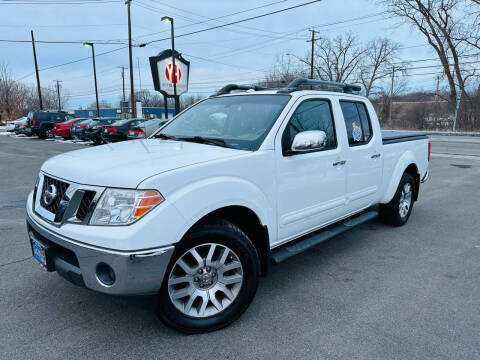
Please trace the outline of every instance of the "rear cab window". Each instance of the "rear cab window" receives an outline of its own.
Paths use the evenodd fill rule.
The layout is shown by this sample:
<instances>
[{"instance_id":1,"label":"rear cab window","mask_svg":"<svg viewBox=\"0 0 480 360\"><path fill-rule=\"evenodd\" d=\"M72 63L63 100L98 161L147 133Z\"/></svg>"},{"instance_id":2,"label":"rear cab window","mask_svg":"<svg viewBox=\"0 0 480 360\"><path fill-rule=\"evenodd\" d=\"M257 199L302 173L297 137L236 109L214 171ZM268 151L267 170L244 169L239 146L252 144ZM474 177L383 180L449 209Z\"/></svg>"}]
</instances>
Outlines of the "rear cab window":
<instances>
[{"instance_id":1,"label":"rear cab window","mask_svg":"<svg viewBox=\"0 0 480 360\"><path fill-rule=\"evenodd\" d=\"M355 146L367 144L373 136L371 123L365 104L361 102L350 101L344 100L340 100L340 104L345 122L349 144L351 146Z\"/></svg>"}]
</instances>

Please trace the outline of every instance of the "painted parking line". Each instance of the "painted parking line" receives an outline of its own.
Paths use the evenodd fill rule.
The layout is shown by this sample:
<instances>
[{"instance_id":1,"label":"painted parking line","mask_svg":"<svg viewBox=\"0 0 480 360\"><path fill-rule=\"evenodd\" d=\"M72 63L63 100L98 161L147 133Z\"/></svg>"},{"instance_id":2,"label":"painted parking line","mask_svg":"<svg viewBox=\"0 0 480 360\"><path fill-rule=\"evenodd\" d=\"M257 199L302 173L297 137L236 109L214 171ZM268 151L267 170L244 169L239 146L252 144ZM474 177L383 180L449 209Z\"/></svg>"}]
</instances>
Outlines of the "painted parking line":
<instances>
[{"instance_id":1,"label":"painted parking line","mask_svg":"<svg viewBox=\"0 0 480 360\"><path fill-rule=\"evenodd\" d=\"M480 156L478 155L470 155L458 154L438 153L432 153L431 155L432 157L443 158L461 159L466 160L475 160L480 161Z\"/></svg>"}]
</instances>

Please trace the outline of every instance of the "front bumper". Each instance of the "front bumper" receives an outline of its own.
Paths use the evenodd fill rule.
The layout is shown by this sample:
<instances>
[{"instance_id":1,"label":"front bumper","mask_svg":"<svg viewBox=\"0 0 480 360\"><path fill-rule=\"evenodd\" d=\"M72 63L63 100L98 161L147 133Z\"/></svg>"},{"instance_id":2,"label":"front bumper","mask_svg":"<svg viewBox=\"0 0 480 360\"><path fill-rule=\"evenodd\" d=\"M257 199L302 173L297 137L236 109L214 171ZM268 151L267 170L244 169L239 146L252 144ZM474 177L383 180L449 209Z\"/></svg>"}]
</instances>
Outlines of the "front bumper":
<instances>
[{"instance_id":1,"label":"front bumper","mask_svg":"<svg viewBox=\"0 0 480 360\"><path fill-rule=\"evenodd\" d=\"M45 244L51 245L55 249L53 263L58 274L73 283L99 292L116 295L136 295L157 293L161 286L167 266L174 250L174 245L159 248L139 251L121 251L102 248L84 244L80 242L63 236L44 227L27 212L27 225L30 236ZM114 271L114 282L107 286L101 279L101 270L105 263Z\"/></svg>"}]
</instances>

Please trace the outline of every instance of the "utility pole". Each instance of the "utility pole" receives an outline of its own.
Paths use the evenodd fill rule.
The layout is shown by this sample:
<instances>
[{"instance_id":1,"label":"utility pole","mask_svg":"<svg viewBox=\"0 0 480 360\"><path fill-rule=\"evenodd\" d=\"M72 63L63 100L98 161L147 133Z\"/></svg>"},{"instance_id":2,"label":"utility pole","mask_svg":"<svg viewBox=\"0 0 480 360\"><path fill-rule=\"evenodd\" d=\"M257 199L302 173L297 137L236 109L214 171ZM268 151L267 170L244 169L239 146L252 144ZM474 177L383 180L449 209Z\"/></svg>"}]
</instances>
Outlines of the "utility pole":
<instances>
[{"instance_id":1,"label":"utility pole","mask_svg":"<svg viewBox=\"0 0 480 360\"><path fill-rule=\"evenodd\" d=\"M58 80L54 80L52 81L56 82L57 95L58 99L58 109L60 112L61 108L61 104L60 91L60 87L59 83L63 81Z\"/></svg>"},{"instance_id":2,"label":"utility pole","mask_svg":"<svg viewBox=\"0 0 480 360\"><path fill-rule=\"evenodd\" d=\"M394 86L395 70L395 66L393 66L392 69L391 89L390 93L390 97L389 116L389 123L391 123L392 119L393 100Z\"/></svg>"},{"instance_id":3,"label":"utility pole","mask_svg":"<svg viewBox=\"0 0 480 360\"><path fill-rule=\"evenodd\" d=\"M137 57L137 66L138 70L139 82L139 87L141 91L142 89L141 78L141 74L139 61L139 57Z\"/></svg>"},{"instance_id":4,"label":"utility pole","mask_svg":"<svg viewBox=\"0 0 480 360\"><path fill-rule=\"evenodd\" d=\"M43 110L43 105L42 101L41 88L40 83L38 66L36 54L35 44L33 30L31 30L31 36L33 52L35 68L37 84L37 91L38 93L40 110Z\"/></svg>"},{"instance_id":5,"label":"utility pole","mask_svg":"<svg viewBox=\"0 0 480 360\"><path fill-rule=\"evenodd\" d=\"M440 76L437 76L436 80L436 84L435 101L438 102L439 100L439 86Z\"/></svg>"},{"instance_id":6,"label":"utility pole","mask_svg":"<svg viewBox=\"0 0 480 360\"><path fill-rule=\"evenodd\" d=\"M306 42L311 42L311 54L310 71L310 79L313 79L314 77L314 52L315 36L316 31L313 29L308 30L311 32L311 40L310 40Z\"/></svg>"},{"instance_id":7,"label":"utility pole","mask_svg":"<svg viewBox=\"0 0 480 360\"><path fill-rule=\"evenodd\" d=\"M126 0L125 3L127 5L128 23L128 39L129 55L130 85L131 117L134 118L136 117L135 100L134 86L133 77L133 70L132 49L132 45L131 22L131 15L130 10L131 4L131 0Z\"/></svg>"}]
</instances>

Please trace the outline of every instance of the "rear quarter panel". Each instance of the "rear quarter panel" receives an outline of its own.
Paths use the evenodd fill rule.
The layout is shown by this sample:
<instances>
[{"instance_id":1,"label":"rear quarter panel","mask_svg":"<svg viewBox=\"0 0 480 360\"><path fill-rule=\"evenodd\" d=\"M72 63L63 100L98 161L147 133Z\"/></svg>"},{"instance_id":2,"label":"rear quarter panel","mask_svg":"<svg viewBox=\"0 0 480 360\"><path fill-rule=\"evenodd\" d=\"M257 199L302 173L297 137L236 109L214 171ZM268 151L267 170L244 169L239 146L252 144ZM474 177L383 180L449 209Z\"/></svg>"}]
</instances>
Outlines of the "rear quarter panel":
<instances>
[{"instance_id":1,"label":"rear quarter panel","mask_svg":"<svg viewBox=\"0 0 480 360\"><path fill-rule=\"evenodd\" d=\"M384 165L382 186L380 194L382 194L379 203L388 203L393 197L396 191L401 178L407 167L411 164L415 164L421 179L423 178L428 170L428 139L423 139L421 140L407 141L384 145Z\"/></svg>"}]
</instances>

